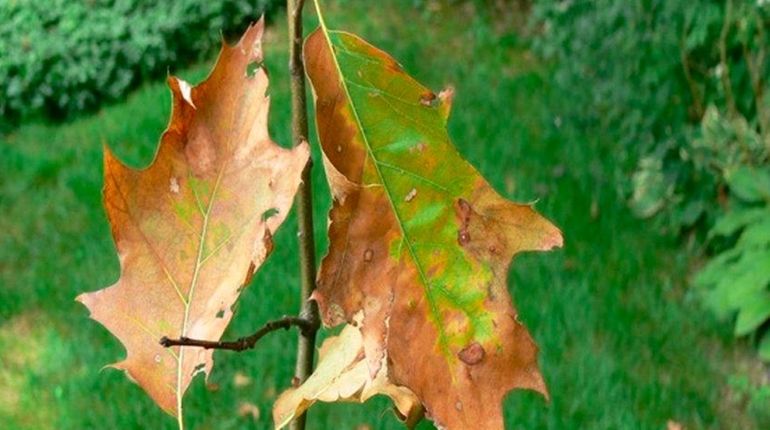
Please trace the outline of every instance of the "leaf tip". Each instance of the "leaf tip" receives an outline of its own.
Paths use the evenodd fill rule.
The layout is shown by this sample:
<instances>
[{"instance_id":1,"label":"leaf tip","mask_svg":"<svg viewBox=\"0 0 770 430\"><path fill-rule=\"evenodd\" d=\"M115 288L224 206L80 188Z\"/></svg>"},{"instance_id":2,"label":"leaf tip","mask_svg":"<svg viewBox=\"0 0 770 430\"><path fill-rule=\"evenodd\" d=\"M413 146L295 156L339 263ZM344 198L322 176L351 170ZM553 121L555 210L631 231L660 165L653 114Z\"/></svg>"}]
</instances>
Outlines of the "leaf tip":
<instances>
[{"instance_id":1,"label":"leaf tip","mask_svg":"<svg viewBox=\"0 0 770 430\"><path fill-rule=\"evenodd\" d=\"M257 22L250 25L244 33L236 46L241 48L249 57L251 61L262 62L263 58L262 47L262 41L264 33L264 28L265 22L263 14Z\"/></svg>"},{"instance_id":2,"label":"leaf tip","mask_svg":"<svg viewBox=\"0 0 770 430\"><path fill-rule=\"evenodd\" d=\"M117 160L116 156L110 148L107 142L106 141L102 141L103 163L105 167L105 171L107 165Z\"/></svg>"},{"instance_id":3,"label":"leaf tip","mask_svg":"<svg viewBox=\"0 0 770 430\"><path fill-rule=\"evenodd\" d=\"M438 94L439 106L439 111L446 124L450 115L454 97L455 93L455 88L451 85L449 85Z\"/></svg>"},{"instance_id":4,"label":"leaf tip","mask_svg":"<svg viewBox=\"0 0 770 430\"><path fill-rule=\"evenodd\" d=\"M80 293L82 294L78 294L75 298L74 301L81 303L85 305L85 301L87 300L85 297L87 293Z\"/></svg>"},{"instance_id":5,"label":"leaf tip","mask_svg":"<svg viewBox=\"0 0 770 430\"><path fill-rule=\"evenodd\" d=\"M545 251L549 251L558 248L563 248L564 244L563 236L561 230L553 226L553 231L546 235L543 240L542 245L542 249Z\"/></svg>"},{"instance_id":6,"label":"leaf tip","mask_svg":"<svg viewBox=\"0 0 770 430\"><path fill-rule=\"evenodd\" d=\"M81 293L75 297L74 301L80 303L84 306L89 310L89 316L93 315L92 314L93 295L96 292L90 292L86 293Z\"/></svg>"}]
</instances>

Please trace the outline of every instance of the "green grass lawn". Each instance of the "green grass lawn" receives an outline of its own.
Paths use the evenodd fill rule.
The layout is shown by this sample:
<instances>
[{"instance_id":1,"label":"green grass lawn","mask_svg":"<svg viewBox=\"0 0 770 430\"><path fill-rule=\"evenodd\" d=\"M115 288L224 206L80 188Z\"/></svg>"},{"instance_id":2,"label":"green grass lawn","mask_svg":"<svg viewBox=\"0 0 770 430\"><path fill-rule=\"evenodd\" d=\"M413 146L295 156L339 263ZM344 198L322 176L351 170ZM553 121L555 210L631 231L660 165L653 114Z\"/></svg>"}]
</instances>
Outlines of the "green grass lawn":
<instances>
[{"instance_id":1,"label":"green grass lawn","mask_svg":"<svg viewBox=\"0 0 770 430\"><path fill-rule=\"evenodd\" d=\"M505 402L507 428L594 429L664 429L669 419L690 428L770 428L769 415L727 381L736 374L749 379L759 371L741 345L731 344L729 328L702 311L685 286L689 259L673 240L659 237L650 224L631 217L615 185L622 177L615 165L616 146L596 135L567 132L548 111L561 99L549 91L547 68L537 64L513 28L519 16L477 13L464 7L430 12L412 7L413 1L399 0L374 13L370 2L334 2L326 14L331 25L352 30L393 54L417 79L438 90L448 83L457 89L449 130L458 148L504 196L521 201L539 200L537 208L564 230L565 250L517 257L509 281L521 316L541 348L540 363L551 392L550 404L530 392L512 393ZM102 145L106 144L133 167L148 165L169 115L170 93L161 82L144 86L125 100L92 116L62 125L30 124L0 141L0 417L0 429L176 428L176 421L162 413L123 373L101 367L123 358L123 347L73 299L79 292L97 290L117 280L119 267L101 202ZM278 331L262 341L254 352L215 354L216 366L207 384L198 378L187 394L185 419L191 429L269 428L271 403L291 381L296 333ZM265 321L298 310L296 220L292 214L277 235L275 250L243 295L226 337L248 334ZM265 42L272 86L271 136L282 145L290 143L284 17L279 15ZM310 429L400 428L385 398L362 405L321 405L310 410ZM316 232L322 256L329 197L320 162L314 165ZM178 73L194 82L205 76L209 63ZM243 404L257 405L259 416L238 413Z\"/></svg>"}]
</instances>

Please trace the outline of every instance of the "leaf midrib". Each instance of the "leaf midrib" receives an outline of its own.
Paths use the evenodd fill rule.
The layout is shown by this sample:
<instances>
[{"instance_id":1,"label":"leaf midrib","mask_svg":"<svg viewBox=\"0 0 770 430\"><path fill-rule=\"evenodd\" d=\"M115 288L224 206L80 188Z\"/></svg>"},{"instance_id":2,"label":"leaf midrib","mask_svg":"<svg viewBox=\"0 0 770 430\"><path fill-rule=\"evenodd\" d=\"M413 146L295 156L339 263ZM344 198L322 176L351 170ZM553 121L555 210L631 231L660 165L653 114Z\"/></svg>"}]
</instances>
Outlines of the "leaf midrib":
<instances>
[{"instance_id":1,"label":"leaf midrib","mask_svg":"<svg viewBox=\"0 0 770 430\"><path fill-rule=\"evenodd\" d=\"M199 239L199 244L196 259L196 263L185 303L184 317L181 332L181 336L186 336L188 327L190 310L202 263L203 254L210 217L210 215L222 177L227 165L227 161L224 161L217 175L216 181L210 195L206 211L203 215L203 222ZM184 356L185 347L180 345L177 364L177 382L175 391L177 402L177 418L180 430L184 429L182 406L183 392L182 388ZM197 194L193 188L194 197L198 200Z\"/></svg>"},{"instance_id":2,"label":"leaf midrib","mask_svg":"<svg viewBox=\"0 0 770 430\"><path fill-rule=\"evenodd\" d=\"M432 317L437 321L437 328L439 336L439 344L444 354L450 355L447 337L441 321L440 313L436 303L430 292L430 285L426 276L424 270L417 257L405 228L399 212L395 205L395 201L380 169L379 162L374 155L355 105L348 89L346 80L342 72L329 35L329 31L326 26L320 12L320 8L316 0L316 5L322 30L335 66L341 85L345 93L358 128L360 132L366 148L367 156L371 158L377 174L382 184L396 219L405 243L412 259L417 269L420 279L423 285L423 289L430 308ZM339 35L344 33L337 32Z\"/></svg>"}]
</instances>

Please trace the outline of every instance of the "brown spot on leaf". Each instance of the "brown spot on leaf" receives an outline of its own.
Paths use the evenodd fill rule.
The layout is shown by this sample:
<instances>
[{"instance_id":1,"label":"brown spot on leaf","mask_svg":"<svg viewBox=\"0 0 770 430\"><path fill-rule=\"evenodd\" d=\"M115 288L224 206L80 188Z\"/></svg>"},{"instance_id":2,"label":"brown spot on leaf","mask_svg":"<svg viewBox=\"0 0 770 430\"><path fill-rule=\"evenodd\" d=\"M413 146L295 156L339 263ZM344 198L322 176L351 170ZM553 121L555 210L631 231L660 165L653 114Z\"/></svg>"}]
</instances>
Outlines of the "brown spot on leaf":
<instances>
[{"instance_id":1,"label":"brown spot on leaf","mask_svg":"<svg viewBox=\"0 0 770 430\"><path fill-rule=\"evenodd\" d=\"M437 97L433 92L429 92L427 93L421 94L420 99L420 103L424 106L428 107L432 106Z\"/></svg>"},{"instance_id":2,"label":"brown spot on leaf","mask_svg":"<svg viewBox=\"0 0 770 430\"><path fill-rule=\"evenodd\" d=\"M266 228L264 234L263 238L264 244L266 250L266 254L264 255L268 255L271 254L274 248L274 244L272 238L272 234L270 230Z\"/></svg>"},{"instance_id":3,"label":"brown spot on leaf","mask_svg":"<svg viewBox=\"0 0 770 430\"><path fill-rule=\"evenodd\" d=\"M244 287L250 283L256 270L256 265L252 262L249 266L246 272L246 275L241 287L238 288L237 291L239 294L243 289Z\"/></svg>"},{"instance_id":4,"label":"brown spot on leaf","mask_svg":"<svg viewBox=\"0 0 770 430\"><path fill-rule=\"evenodd\" d=\"M483 347L477 342L472 342L458 353L458 358L466 364L469 365L475 365L479 363L484 359L485 355L485 351Z\"/></svg>"},{"instance_id":5,"label":"brown spot on leaf","mask_svg":"<svg viewBox=\"0 0 770 430\"><path fill-rule=\"evenodd\" d=\"M460 222L460 226L458 230L458 243L462 246L468 244L471 239L469 231L470 218L473 211L468 201L462 198L457 199L456 212Z\"/></svg>"},{"instance_id":6,"label":"brown spot on leaf","mask_svg":"<svg viewBox=\"0 0 770 430\"><path fill-rule=\"evenodd\" d=\"M471 239L469 234L468 231L464 230L460 230L459 232L458 230L458 243L461 245L465 245L469 243Z\"/></svg>"},{"instance_id":7,"label":"brown spot on leaf","mask_svg":"<svg viewBox=\"0 0 770 430\"><path fill-rule=\"evenodd\" d=\"M467 222L468 219L472 210L470 204L465 199L461 198L459 198L457 202L459 211L459 215L464 219L464 222Z\"/></svg>"}]
</instances>

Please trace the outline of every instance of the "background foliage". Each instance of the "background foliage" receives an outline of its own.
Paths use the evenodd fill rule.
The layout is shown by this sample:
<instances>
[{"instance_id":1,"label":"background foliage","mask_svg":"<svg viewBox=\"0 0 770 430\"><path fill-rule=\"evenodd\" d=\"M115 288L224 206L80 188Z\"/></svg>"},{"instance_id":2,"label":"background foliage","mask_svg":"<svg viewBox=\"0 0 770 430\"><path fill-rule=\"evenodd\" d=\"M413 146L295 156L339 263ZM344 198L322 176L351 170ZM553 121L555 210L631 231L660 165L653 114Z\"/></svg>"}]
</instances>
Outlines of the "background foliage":
<instances>
[{"instance_id":1,"label":"background foliage","mask_svg":"<svg viewBox=\"0 0 770 430\"><path fill-rule=\"evenodd\" d=\"M767 23L766 1L735 1L725 45L735 113L727 102L719 46L726 11L724 1L599 0L595 1L391 0L373 3L356 0L327 0L329 25L351 29L392 53L410 73L437 90L450 83L457 89L449 127L454 143L503 196L520 201L540 200L536 208L564 228L566 248L550 257L524 255L514 261L510 286L521 318L541 347L541 365L552 395L549 405L527 391L510 394L505 403L506 419L517 428L664 428L670 419L689 428L770 429L770 377L755 353L767 324L755 318L748 335L733 340L739 307L725 307L718 294L737 292L745 274L754 273L768 245L759 220L743 213L767 210L767 199L745 198L739 187L760 184L767 171L766 138L757 115L757 99L739 34L758 36L757 16ZM78 292L102 288L118 279L119 268L100 201L102 144L106 143L134 167L148 165L168 117L169 95L161 79L150 78L145 86L94 114L65 123L30 121L0 138L0 383L0 421L10 429L175 428L174 424L119 372L97 370L125 354L118 342L86 317L87 311L72 300ZM282 332L265 339L256 351L245 354L216 353L218 365L207 384L197 379L186 401L191 429L228 429L270 426L269 409L278 392L290 384L295 337ZM296 311L296 219L289 219L276 236L276 251L244 293L226 338L246 334L267 320ZM279 16L266 36L266 62L271 74L271 134L278 143L290 143L284 17ZM383 398L363 405L322 405L309 413L317 428L400 428ZM319 256L324 254L328 190L317 162L314 179ZM202 78L212 59L178 72L192 83ZM713 254L720 269L689 279ZM745 283L755 293L767 290L760 276ZM681 52L686 52L694 93L684 70ZM751 58L760 58L760 42L750 42ZM728 230L731 218L749 219ZM314 28L314 18L308 14L306 28Z\"/></svg>"},{"instance_id":2,"label":"background foliage","mask_svg":"<svg viewBox=\"0 0 770 430\"><path fill-rule=\"evenodd\" d=\"M695 247L707 255L727 249L734 258L746 240L766 244L767 231L752 228L751 220L723 232L724 224L744 214L745 199L741 198L742 185L735 178L764 187L763 194L770 193L770 183L763 182L770 155L770 101L766 98L768 66L767 48L770 43L770 2L741 0L656 1L652 0L604 0L596 1L541 1L534 6L535 50L553 63L554 82L568 101L557 107L566 127L580 132L591 131L617 141L619 147L615 182L620 196L628 196L631 210L641 218L655 217L660 231L673 235L695 235ZM747 253L742 259L719 257L701 275L697 284L718 285L717 290L708 292L706 301L725 319L733 318L739 309L736 335L752 334L770 316L770 306L763 306L754 323L743 326L748 310L736 303L758 307L757 296L770 294L766 268L760 254ZM715 224L712 234L733 235L746 228L740 241L706 241L705 233ZM748 288L742 275L748 269L755 277ZM731 302L723 300L728 293L736 296Z\"/></svg>"},{"instance_id":3,"label":"background foliage","mask_svg":"<svg viewBox=\"0 0 770 430\"><path fill-rule=\"evenodd\" d=\"M138 83L149 78L156 78L166 72L211 54L213 48L218 47L222 34L228 35L238 31L265 11L272 12L282 4L280 0L178 0L167 2L148 0L7 0L0 3L0 92L0 131L23 118L40 112L57 118L97 107L101 102L118 99Z\"/></svg>"},{"instance_id":4,"label":"background foliage","mask_svg":"<svg viewBox=\"0 0 770 430\"><path fill-rule=\"evenodd\" d=\"M768 126L768 102L765 96L768 59L765 52L770 39L770 5L766 1L722 0L631 0L569 1L547 0L538 2L534 6L535 50L554 63L554 81L568 101L559 107L566 126L581 130L590 129L616 141L624 151L618 151L618 182L621 194L632 193L631 206L638 216L647 217L663 212L663 225L673 233L693 226L704 217L713 221L717 186L721 183L708 168L724 154L742 152L744 157L730 158L731 163L761 163L766 161L766 150L770 144L764 134ZM742 141L714 135L717 121L725 128L761 131L760 143L749 149L741 146ZM728 146L708 155L710 160L696 162L692 153L702 140L711 140L710 147ZM627 173L635 168L637 173L629 182Z\"/></svg>"}]
</instances>

